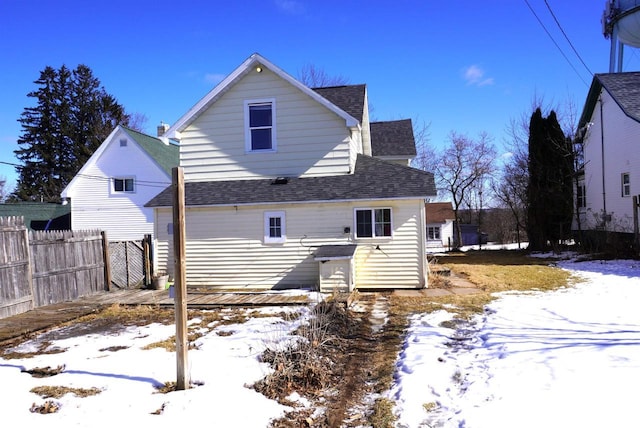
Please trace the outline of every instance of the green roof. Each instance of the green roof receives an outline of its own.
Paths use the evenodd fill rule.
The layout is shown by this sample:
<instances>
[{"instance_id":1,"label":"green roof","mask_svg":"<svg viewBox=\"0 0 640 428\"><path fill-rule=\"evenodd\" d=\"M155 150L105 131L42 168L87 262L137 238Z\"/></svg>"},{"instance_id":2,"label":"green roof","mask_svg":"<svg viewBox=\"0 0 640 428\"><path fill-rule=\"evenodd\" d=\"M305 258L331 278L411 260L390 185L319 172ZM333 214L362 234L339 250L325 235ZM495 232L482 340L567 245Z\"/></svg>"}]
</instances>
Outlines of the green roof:
<instances>
[{"instance_id":1,"label":"green roof","mask_svg":"<svg viewBox=\"0 0 640 428\"><path fill-rule=\"evenodd\" d=\"M70 214L71 210L71 205L63 205L55 203L37 202L18 202L16 203L6 203L0 204L0 217L17 216L24 217L24 223L29 229L36 230L43 230L46 223ZM66 228L70 228L69 224ZM37 223L41 226L36 226Z\"/></svg>"},{"instance_id":2,"label":"green roof","mask_svg":"<svg viewBox=\"0 0 640 428\"><path fill-rule=\"evenodd\" d=\"M179 166L179 146L174 143L165 144L163 141L158 138L147 135L126 127L122 127L140 146L144 150L152 157L170 177L172 173L172 168Z\"/></svg>"}]
</instances>

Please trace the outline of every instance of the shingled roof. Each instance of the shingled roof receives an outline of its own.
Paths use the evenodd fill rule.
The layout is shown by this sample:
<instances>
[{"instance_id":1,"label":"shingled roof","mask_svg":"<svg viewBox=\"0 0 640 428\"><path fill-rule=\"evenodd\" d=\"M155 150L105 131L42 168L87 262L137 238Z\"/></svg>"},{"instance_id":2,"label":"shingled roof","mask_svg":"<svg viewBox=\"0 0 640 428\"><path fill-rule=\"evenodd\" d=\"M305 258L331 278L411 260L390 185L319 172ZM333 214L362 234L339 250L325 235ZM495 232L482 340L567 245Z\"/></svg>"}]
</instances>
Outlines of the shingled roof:
<instances>
[{"instance_id":1,"label":"shingled roof","mask_svg":"<svg viewBox=\"0 0 640 428\"><path fill-rule=\"evenodd\" d=\"M348 85L312 88L312 90L362 123L365 103L366 85L362 84L356 85Z\"/></svg>"},{"instance_id":2,"label":"shingled roof","mask_svg":"<svg viewBox=\"0 0 640 428\"><path fill-rule=\"evenodd\" d=\"M274 179L242 180L202 182L185 182L185 205L190 206L221 206L257 204L293 203L334 201L426 198L436 195L436 191L433 174L423 171L362 155L358 155L354 174L321 177L291 178L285 179L283 184L275 184ZM147 207L167 207L172 205L172 188L168 187L146 204Z\"/></svg>"},{"instance_id":3,"label":"shingled roof","mask_svg":"<svg viewBox=\"0 0 640 428\"><path fill-rule=\"evenodd\" d=\"M604 87L606 91L610 94L626 115L636 121L640 122L640 72L626 72L622 73L609 73L595 74L587 98L583 112L580 119L579 128L582 128L590 119L592 115L602 88Z\"/></svg>"},{"instance_id":4,"label":"shingled roof","mask_svg":"<svg viewBox=\"0 0 640 428\"><path fill-rule=\"evenodd\" d=\"M411 119L380 122L374 122L370 123L372 155L376 157L392 156L415 157L416 153L415 141Z\"/></svg>"}]
</instances>

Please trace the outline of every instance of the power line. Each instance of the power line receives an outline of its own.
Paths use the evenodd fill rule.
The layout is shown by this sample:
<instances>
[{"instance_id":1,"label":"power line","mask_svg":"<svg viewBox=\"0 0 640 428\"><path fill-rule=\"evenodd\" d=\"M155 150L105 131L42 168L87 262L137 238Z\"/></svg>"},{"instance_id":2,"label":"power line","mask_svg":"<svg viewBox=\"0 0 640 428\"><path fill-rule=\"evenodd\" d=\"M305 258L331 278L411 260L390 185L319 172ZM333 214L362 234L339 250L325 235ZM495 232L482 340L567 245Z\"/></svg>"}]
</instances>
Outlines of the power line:
<instances>
[{"instance_id":1,"label":"power line","mask_svg":"<svg viewBox=\"0 0 640 428\"><path fill-rule=\"evenodd\" d=\"M530 4L528 0L524 0L524 1L543 29L570 66L587 87L590 85L585 81L577 70L563 51L548 30L535 11Z\"/></svg>"},{"instance_id":2,"label":"power line","mask_svg":"<svg viewBox=\"0 0 640 428\"><path fill-rule=\"evenodd\" d=\"M544 0L547 7L557 25L567 41L578 58L583 65L590 74L593 77L593 73L586 64L574 46L561 25L552 9L547 0Z\"/></svg>"}]
</instances>

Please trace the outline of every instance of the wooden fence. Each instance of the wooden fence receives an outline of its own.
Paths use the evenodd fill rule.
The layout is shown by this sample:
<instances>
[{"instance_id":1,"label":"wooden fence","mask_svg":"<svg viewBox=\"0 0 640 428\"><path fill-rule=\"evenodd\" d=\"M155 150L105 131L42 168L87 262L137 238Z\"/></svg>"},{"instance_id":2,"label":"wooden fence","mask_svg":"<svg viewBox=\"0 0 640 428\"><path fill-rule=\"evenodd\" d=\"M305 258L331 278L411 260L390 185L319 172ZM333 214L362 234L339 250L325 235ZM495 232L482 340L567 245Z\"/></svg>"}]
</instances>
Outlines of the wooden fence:
<instances>
[{"instance_id":1,"label":"wooden fence","mask_svg":"<svg viewBox=\"0 0 640 428\"><path fill-rule=\"evenodd\" d=\"M75 299L108 289L109 265L106 253L107 243L105 235L99 231L34 231L28 232L22 217L0 217L0 318L17 314L41 306Z\"/></svg>"}]
</instances>

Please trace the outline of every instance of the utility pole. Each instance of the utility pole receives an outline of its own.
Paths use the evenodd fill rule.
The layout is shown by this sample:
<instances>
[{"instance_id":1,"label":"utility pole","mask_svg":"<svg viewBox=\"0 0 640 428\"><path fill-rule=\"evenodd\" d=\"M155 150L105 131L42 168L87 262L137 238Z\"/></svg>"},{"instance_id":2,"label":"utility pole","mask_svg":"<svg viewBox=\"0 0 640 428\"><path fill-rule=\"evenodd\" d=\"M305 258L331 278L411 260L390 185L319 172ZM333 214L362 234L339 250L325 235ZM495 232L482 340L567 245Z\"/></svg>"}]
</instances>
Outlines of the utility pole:
<instances>
[{"instance_id":1,"label":"utility pole","mask_svg":"<svg viewBox=\"0 0 640 428\"><path fill-rule=\"evenodd\" d=\"M186 280L185 221L185 197L183 169L175 166L172 170L173 204L174 258L175 294L176 351L177 373L176 390L184 390L189 388L190 384L188 365L187 320Z\"/></svg>"}]
</instances>

